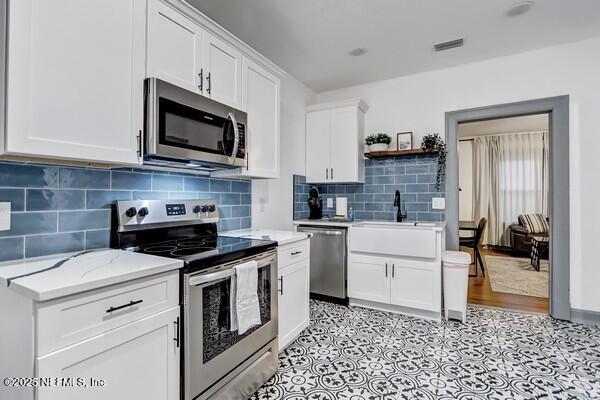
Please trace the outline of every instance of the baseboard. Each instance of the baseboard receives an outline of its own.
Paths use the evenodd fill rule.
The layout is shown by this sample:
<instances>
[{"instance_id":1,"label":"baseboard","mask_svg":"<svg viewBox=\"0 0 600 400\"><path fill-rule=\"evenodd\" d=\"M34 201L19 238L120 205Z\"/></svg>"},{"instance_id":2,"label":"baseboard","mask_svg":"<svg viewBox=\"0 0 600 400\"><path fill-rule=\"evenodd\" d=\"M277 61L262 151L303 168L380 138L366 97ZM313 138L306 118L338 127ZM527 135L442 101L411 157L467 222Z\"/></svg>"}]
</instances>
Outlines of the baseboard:
<instances>
[{"instance_id":1,"label":"baseboard","mask_svg":"<svg viewBox=\"0 0 600 400\"><path fill-rule=\"evenodd\" d=\"M441 321L441 312L417 309L389 304L380 303L361 299L349 298L349 306L355 306L374 309L376 310L395 313L418 317L436 321Z\"/></svg>"},{"instance_id":2,"label":"baseboard","mask_svg":"<svg viewBox=\"0 0 600 400\"><path fill-rule=\"evenodd\" d=\"M348 306L348 298L341 298L324 295L311 292L310 293L310 298L316 300L328 302L337 304L345 306Z\"/></svg>"},{"instance_id":3,"label":"baseboard","mask_svg":"<svg viewBox=\"0 0 600 400\"><path fill-rule=\"evenodd\" d=\"M575 309L571 309L571 318L572 322L574 322L591 325L600 325L600 312L594 311Z\"/></svg>"}]
</instances>

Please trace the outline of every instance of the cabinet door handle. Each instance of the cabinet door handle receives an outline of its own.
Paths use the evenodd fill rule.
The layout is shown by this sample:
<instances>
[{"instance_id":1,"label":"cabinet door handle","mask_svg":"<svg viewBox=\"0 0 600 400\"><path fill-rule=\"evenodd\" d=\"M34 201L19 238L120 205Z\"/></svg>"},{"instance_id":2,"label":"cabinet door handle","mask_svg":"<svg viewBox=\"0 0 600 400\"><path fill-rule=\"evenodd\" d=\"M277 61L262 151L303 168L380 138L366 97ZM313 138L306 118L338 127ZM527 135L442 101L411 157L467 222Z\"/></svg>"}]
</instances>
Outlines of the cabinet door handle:
<instances>
[{"instance_id":1,"label":"cabinet door handle","mask_svg":"<svg viewBox=\"0 0 600 400\"><path fill-rule=\"evenodd\" d=\"M283 294L283 277L282 275L279 279L280 283L278 291L279 291L282 296Z\"/></svg>"},{"instance_id":2,"label":"cabinet door handle","mask_svg":"<svg viewBox=\"0 0 600 400\"><path fill-rule=\"evenodd\" d=\"M388 275L388 265L386 262L385 267L385 276L387 279Z\"/></svg>"},{"instance_id":3,"label":"cabinet door handle","mask_svg":"<svg viewBox=\"0 0 600 400\"><path fill-rule=\"evenodd\" d=\"M142 131L140 130L138 131L137 140L137 153L138 157L141 157L142 155Z\"/></svg>"},{"instance_id":4,"label":"cabinet door handle","mask_svg":"<svg viewBox=\"0 0 600 400\"><path fill-rule=\"evenodd\" d=\"M395 264L392 264L392 278L394 278L395 274Z\"/></svg>"},{"instance_id":5,"label":"cabinet door handle","mask_svg":"<svg viewBox=\"0 0 600 400\"><path fill-rule=\"evenodd\" d=\"M175 338L173 339L176 343L177 348L181 347L180 346L180 328L179 317L177 317L177 318L174 322L175 334Z\"/></svg>"},{"instance_id":6,"label":"cabinet door handle","mask_svg":"<svg viewBox=\"0 0 600 400\"><path fill-rule=\"evenodd\" d=\"M294 256L302 253L302 251L294 251L296 252L291 252L291 255Z\"/></svg>"},{"instance_id":7,"label":"cabinet door handle","mask_svg":"<svg viewBox=\"0 0 600 400\"><path fill-rule=\"evenodd\" d=\"M207 75L206 80L207 78L207 88L206 90L208 94L211 94L212 87L211 80L211 74L210 71Z\"/></svg>"},{"instance_id":8,"label":"cabinet door handle","mask_svg":"<svg viewBox=\"0 0 600 400\"><path fill-rule=\"evenodd\" d=\"M200 91L203 91L203 68L201 68L201 70L199 74L199 83L198 87Z\"/></svg>"},{"instance_id":9,"label":"cabinet door handle","mask_svg":"<svg viewBox=\"0 0 600 400\"><path fill-rule=\"evenodd\" d=\"M326 168L326 180L330 179L329 178L329 170L330 169Z\"/></svg>"},{"instance_id":10,"label":"cabinet door handle","mask_svg":"<svg viewBox=\"0 0 600 400\"><path fill-rule=\"evenodd\" d=\"M110 308L106 310L106 313L110 313L118 310L133 306L139 304L143 302L143 300L138 300L134 301L130 301L129 303L114 307L110 307Z\"/></svg>"}]
</instances>

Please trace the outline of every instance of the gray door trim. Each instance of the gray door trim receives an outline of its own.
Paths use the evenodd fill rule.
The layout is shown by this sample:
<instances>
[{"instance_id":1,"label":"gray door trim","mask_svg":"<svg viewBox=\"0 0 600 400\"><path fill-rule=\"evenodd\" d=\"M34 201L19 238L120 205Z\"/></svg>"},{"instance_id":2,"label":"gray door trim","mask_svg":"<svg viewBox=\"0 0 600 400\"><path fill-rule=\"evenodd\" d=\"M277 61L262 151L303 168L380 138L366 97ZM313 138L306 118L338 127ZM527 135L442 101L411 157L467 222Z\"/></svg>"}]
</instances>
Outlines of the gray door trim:
<instances>
[{"instance_id":1,"label":"gray door trim","mask_svg":"<svg viewBox=\"0 0 600 400\"><path fill-rule=\"evenodd\" d=\"M551 234L550 243L550 291L549 295L550 315L557 319L571 320L570 295L570 257L569 172L569 95L560 96L454 111L446 113L446 136L447 150L446 199L447 249L458 249L459 236L458 229L458 214L459 210L458 193L458 124L462 122L545 113L550 113L550 194L549 207Z\"/></svg>"}]
</instances>

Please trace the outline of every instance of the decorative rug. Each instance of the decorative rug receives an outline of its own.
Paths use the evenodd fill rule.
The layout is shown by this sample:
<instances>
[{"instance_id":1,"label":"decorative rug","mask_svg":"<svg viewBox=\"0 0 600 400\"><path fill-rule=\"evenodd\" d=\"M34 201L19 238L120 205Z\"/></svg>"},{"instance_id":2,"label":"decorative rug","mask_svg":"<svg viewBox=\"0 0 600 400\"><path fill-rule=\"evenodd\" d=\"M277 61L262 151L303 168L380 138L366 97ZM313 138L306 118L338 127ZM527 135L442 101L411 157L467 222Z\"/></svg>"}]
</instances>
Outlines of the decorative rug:
<instances>
[{"instance_id":1,"label":"decorative rug","mask_svg":"<svg viewBox=\"0 0 600 400\"><path fill-rule=\"evenodd\" d=\"M540 260L540 272L536 271L530 263L530 259L526 258L519 258L495 256L485 256L486 264L492 291L497 292L538 297L543 298L548 298L549 262L546 260Z\"/></svg>"}]
</instances>

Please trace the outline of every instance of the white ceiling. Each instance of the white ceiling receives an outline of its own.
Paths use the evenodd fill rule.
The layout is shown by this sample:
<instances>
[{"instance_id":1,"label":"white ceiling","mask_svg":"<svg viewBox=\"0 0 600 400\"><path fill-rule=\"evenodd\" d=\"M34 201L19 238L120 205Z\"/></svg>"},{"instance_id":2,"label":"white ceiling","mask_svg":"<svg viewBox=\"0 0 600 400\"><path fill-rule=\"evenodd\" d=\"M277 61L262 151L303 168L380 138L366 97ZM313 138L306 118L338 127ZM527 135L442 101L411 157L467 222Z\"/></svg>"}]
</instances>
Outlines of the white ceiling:
<instances>
[{"instance_id":1,"label":"white ceiling","mask_svg":"<svg viewBox=\"0 0 600 400\"><path fill-rule=\"evenodd\" d=\"M578 40L600 35L600 0L537 0L530 13L510 18L506 16L507 10L516 0L219 0L186 0L191 4L313 89L318 92L333 89L472 62ZM465 38L465 47L434 54L432 47L434 43L460 38ZM350 57L347 52L358 47L367 48L367 54L361 57Z\"/></svg>"},{"instance_id":2,"label":"white ceiling","mask_svg":"<svg viewBox=\"0 0 600 400\"><path fill-rule=\"evenodd\" d=\"M524 132L543 131L548 130L549 124L549 114L539 114L536 115L513 117L473 122L463 123L459 124L459 138L491 135L494 134L502 134Z\"/></svg>"}]
</instances>

